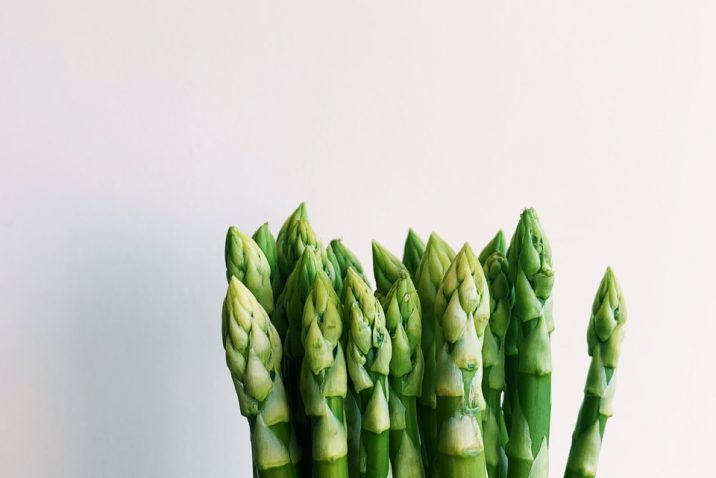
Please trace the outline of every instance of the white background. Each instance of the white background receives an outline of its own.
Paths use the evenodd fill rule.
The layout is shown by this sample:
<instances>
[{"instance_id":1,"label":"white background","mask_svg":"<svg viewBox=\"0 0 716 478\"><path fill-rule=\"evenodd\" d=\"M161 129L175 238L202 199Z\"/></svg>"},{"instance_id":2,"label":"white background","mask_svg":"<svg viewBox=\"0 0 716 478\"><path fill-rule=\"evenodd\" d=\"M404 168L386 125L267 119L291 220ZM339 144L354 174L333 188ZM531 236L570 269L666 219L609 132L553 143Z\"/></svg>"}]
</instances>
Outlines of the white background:
<instances>
[{"instance_id":1,"label":"white background","mask_svg":"<svg viewBox=\"0 0 716 478\"><path fill-rule=\"evenodd\" d=\"M245 2L234 0L0 1L0 474L9 477L250 477L248 432L225 367L220 337L220 305L225 289L223 246L225 229L232 223L250 233L267 219L274 231L299 201L306 200L314 227L325 241L340 235L369 267L372 237L399 253L409 225L425 237L434 229L456 247L469 240L477 250L501 227L511 234L523 206L536 206L552 244L556 271L551 476L561 477L587 368L585 332L593 295L607 263L613 265L628 299L630 313L613 419L608 424L599 475L605 477L712 475L715 377L713 370L715 234L713 204L716 108L716 8L712 2L625 1L477 2Z\"/></svg>"}]
</instances>

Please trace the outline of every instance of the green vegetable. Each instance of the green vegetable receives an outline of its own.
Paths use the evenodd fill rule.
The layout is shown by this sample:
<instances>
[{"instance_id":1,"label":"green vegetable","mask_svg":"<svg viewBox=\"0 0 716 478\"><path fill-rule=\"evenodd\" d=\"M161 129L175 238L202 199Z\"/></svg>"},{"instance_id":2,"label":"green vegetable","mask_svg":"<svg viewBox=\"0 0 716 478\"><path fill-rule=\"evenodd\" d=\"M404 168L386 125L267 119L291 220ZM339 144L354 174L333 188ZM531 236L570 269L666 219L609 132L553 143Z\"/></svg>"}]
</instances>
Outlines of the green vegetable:
<instances>
[{"instance_id":1,"label":"green vegetable","mask_svg":"<svg viewBox=\"0 0 716 478\"><path fill-rule=\"evenodd\" d=\"M284 222L276 238L276 248L278 256L278 263L281 280L285 283L288 278L305 247L310 246L317 248L318 241L313 230L308 227L308 218L305 203L301 203L298 207Z\"/></svg>"},{"instance_id":2,"label":"green vegetable","mask_svg":"<svg viewBox=\"0 0 716 478\"><path fill-rule=\"evenodd\" d=\"M372 244L373 270L376 281L376 296L382 301L391 287L400 276L401 271L408 271L399 259L376 241L374 240Z\"/></svg>"},{"instance_id":3,"label":"green vegetable","mask_svg":"<svg viewBox=\"0 0 716 478\"><path fill-rule=\"evenodd\" d=\"M270 267L270 273L273 295L274 299L278 298L283 287L283 282L282 282L278 266L278 258L275 240L269 229L268 223L264 223L254 234L252 237L266 257Z\"/></svg>"},{"instance_id":4,"label":"green vegetable","mask_svg":"<svg viewBox=\"0 0 716 478\"><path fill-rule=\"evenodd\" d=\"M226 361L232 377L239 400L241 412L249 420L255 473L260 478L293 478L298 476L297 470L300 454L291 430L289 406L281 374L282 344L264 309L247 287L233 276L230 280L222 315L222 333L226 355Z\"/></svg>"},{"instance_id":5,"label":"green vegetable","mask_svg":"<svg viewBox=\"0 0 716 478\"><path fill-rule=\"evenodd\" d=\"M424 476L419 431L416 399L421 393L424 365L424 361L420 345L422 329L420 303L417 292L407 271L404 270L388 292L384 304L386 323L391 338L392 350L389 381L390 385L389 403L390 411L390 456L394 478L418 478Z\"/></svg>"},{"instance_id":6,"label":"green vegetable","mask_svg":"<svg viewBox=\"0 0 716 478\"><path fill-rule=\"evenodd\" d=\"M363 270L362 266L353 252L344 245L341 239L333 239L330 243L327 249L327 255L329 260L333 265L336 272L336 280L340 285L335 290L342 295L343 282L349 268L353 267L365 281L368 282Z\"/></svg>"},{"instance_id":7,"label":"green vegetable","mask_svg":"<svg viewBox=\"0 0 716 478\"><path fill-rule=\"evenodd\" d=\"M348 336L346 349L348 370L361 413L360 475L366 478L386 478L389 474L389 442L390 418L386 378L390 370L391 350L391 341L386 327L385 318L381 305L371 292L370 288L353 268L349 268L345 281L343 303L348 329Z\"/></svg>"},{"instance_id":8,"label":"green vegetable","mask_svg":"<svg viewBox=\"0 0 716 478\"><path fill-rule=\"evenodd\" d=\"M503 231L499 230L497 233L483 249L479 255L478 259L483 266L489 257L496 252L499 252L505 255L507 254L507 243Z\"/></svg>"},{"instance_id":9,"label":"green vegetable","mask_svg":"<svg viewBox=\"0 0 716 478\"><path fill-rule=\"evenodd\" d=\"M527 209L523 213L511 242L508 256L510 280L514 287L515 300L510 320L516 323L517 367L515 380L516 388L512 396L512 403L509 441L506 447L509 478L548 477L548 450L551 404L551 363L550 334L553 329L551 292L554 278L551 261L551 251L534 209Z\"/></svg>"},{"instance_id":10,"label":"green vegetable","mask_svg":"<svg viewBox=\"0 0 716 478\"><path fill-rule=\"evenodd\" d=\"M312 443L313 477L318 478L348 478L347 441L346 426L344 418L344 401L347 391L347 378L345 358L340 340L343 332L342 306L330 280L323 271L318 271L312 288L305 305L301 333L305 352L301 368L300 387L306 413L310 417L312 426Z\"/></svg>"},{"instance_id":11,"label":"green vegetable","mask_svg":"<svg viewBox=\"0 0 716 478\"><path fill-rule=\"evenodd\" d=\"M612 270L608 268L602 280L594 301L587 334L588 350L591 357L591 362L584 391L584 397L573 436L565 474L565 478L592 478L596 476L599 454L607 420L613 413L612 403L616 385L616 370L618 363L621 343L624 336L624 327L627 320L627 311L620 287Z\"/></svg>"},{"instance_id":12,"label":"green vegetable","mask_svg":"<svg viewBox=\"0 0 716 478\"><path fill-rule=\"evenodd\" d=\"M421 345L425 361L425 367L421 395L419 399L418 408L423 454L424 467L429 471L431 465L430 458L437 446L437 427L435 386L436 360L436 321L434 313L435 297L442 280L445 271L449 266L455 255L450 246L435 233L431 233L424 254L416 274L415 284L421 304L422 326L422 336Z\"/></svg>"},{"instance_id":13,"label":"green vegetable","mask_svg":"<svg viewBox=\"0 0 716 478\"><path fill-rule=\"evenodd\" d=\"M407 236L405 242L403 254L403 263L408 270L413 280L415 279L418 268L425 251L425 243L412 228L410 228Z\"/></svg>"},{"instance_id":14,"label":"green vegetable","mask_svg":"<svg viewBox=\"0 0 716 478\"><path fill-rule=\"evenodd\" d=\"M267 258L253 239L232 226L227 232L225 244L226 277L229 282L234 275L239 281L245 284L269 315L273 312L274 301L270 278L271 271Z\"/></svg>"},{"instance_id":15,"label":"green vegetable","mask_svg":"<svg viewBox=\"0 0 716 478\"><path fill-rule=\"evenodd\" d=\"M482 387L487 406L483 421L485 452L488 475L491 478L505 477L507 472L507 459L504 448L507 441L507 431L501 407L501 400L505 385L505 352L504 345L513 299L513 293L510 285L508 260L499 248L488 256L483 265L483 270L487 279L490 298L490 318L485 333L482 352L484 373L482 383Z\"/></svg>"},{"instance_id":16,"label":"green vegetable","mask_svg":"<svg viewBox=\"0 0 716 478\"><path fill-rule=\"evenodd\" d=\"M490 300L487 282L480 264L469 245L465 244L455 257L445 274L435 298L437 365L436 384L438 431L438 441L434 461L438 477L443 478L459 478L463 477L486 478L487 473L481 422L486 406L481 387L483 373L482 360L482 345L490 311Z\"/></svg>"}]
</instances>

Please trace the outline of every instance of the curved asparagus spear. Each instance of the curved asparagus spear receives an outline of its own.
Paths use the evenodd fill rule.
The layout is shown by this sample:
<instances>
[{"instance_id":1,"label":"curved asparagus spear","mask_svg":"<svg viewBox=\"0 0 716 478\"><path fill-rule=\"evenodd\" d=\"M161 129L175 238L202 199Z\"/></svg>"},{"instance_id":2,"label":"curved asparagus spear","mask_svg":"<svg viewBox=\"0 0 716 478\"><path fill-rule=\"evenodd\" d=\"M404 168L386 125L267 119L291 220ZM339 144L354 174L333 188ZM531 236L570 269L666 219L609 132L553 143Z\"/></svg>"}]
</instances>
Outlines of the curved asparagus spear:
<instances>
[{"instance_id":1,"label":"curved asparagus spear","mask_svg":"<svg viewBox=\"0 0 716 478\"><path fill-rule=\"evenodd\" d=\"M373 270L376 281L376 296L382 301L391 287L400 276L401 271L408 271L399 259L376 241L372 240L372 247Z\"/></svg>"},{"instance_id":2,"label":"curved asparagus spear","mask_svg":"<svg viewBox=\"0 0 716 478\"><path fill-rule=\"evenodd\" d=\"M393 478L419 478L424 476L418 423L416 399L421 393L424 365L424 361L420 345L422 329L420 303L416 290L407 271L401 271L399 278L388 292L384 304L386 323L391 338L392 356L390 363L390 392L389 396L390 418L390 455L392 466Z\"/></svg>"},{"instance_id":3,"label":"curved asparagus spear","mask_svg":"<svg viewBox=\"0 0 716 478\"><path fill-rule=\"evenodd\" d=\"M431 233L424 254L416 274L415 284L421 304L422 324L422 331L421 346L425 361L424 375L421 393L418 404L419 422L422 441L423 461L426 471L431 467L430 459L437 445L436 397L435 392L435 378L436 358L435 333L436 325L434 312L435 296L444 274L455 255L450 246L435 233Z\"/></svg>"},{"instance_id":4,"label":"curved asparagus spear","mask_svg":"<svg viewBox=\"0 0 716 478\"><path fill-rule=\"evenodd\" d=\"M228 231L226 236L225 247L226 276L228 281L234 276L241 282L245 284L269 315L273 313L274 299L270 279L271 270L267 258L254 240L233 226Z\"/></svg>"},{"instance_id":5,"label":"curved asparagus spear","mask_svg":"<svg viewBox=\"0 0 716 478\"><path fill-rule=\"evenodd\" d=\"M596 476L599 454L607 420L613 414L612 404L616 383L616 372L620 351L620 346L624 336L624 327L627 320L627 311L620 287L612 270L608 268L597 292L592 309L587 335L588 347L591 363L584 392L584 399L578 416L564 478L592 478Z\"/></svg>"},{"instance_id":6,"label":"curved asparagus spear","mask_svg":"<svg viewBox=\"0 0 716 478\"><path fill-rule=\"evenodd\" d=\"M510 312L513 300L513 293L509 281L509 270L507 258L499 249L488 256L483 265L483 270L487 279L490 296L490 317L485 334L482 354L484 371L482 385L487 407L483 422L486 463L489 478L505 477L507 472L507 459L504 448L507 438L507 431L504 421L501 405L502 393L505 387L505 355L504 342L510 318Z\"/></svg>"},{"instance_id":7,"label":"curved asparagus spear","mask_svg":"<svg viewBox=\"0 0 716 478\"><path fill-rule=\"evenodd\" d=\"M415 279L418 268L425 251L425 243L412 228L410 228L405 242L403 254L403 263L408 270L413 280Z\"/></svg>"},{"instance_id":8,"label":"curved asparagus spear","mask_svg":"<svg viewBox=\"0 0 716 478\"><path fill-rule=\"evenodd\" d=\"M490 311L490 302L488 286L481 266L469 245L465 244L455 257L445 274L435 298L437 363L436 386L438 426L438 442L433 465L440 478L456 478L460 477L487 478L487 473L482 433L481 418L486 406L481 387L483 371L482 362L482 345Z\"/></svg>"},{"instance_id":9,"label":"curved asparagus spear","mask_svg":"<svg viewBox=\"0 0 716 478\"><path fill-rule=\"evenodd\" d=\"M517 351L516 390L513 394L509 441L506 447L509 478L548 477L548 448L550 424L551 394L551 363L550 334L553 329L551 293L554 277L551 261L551 250L534 209L526 209L522 214L515 233L512 239L508 256L510 281L514 286L515 300L511 316L517 335Z\"/></svg>"},{"instance_id":10,"label":"curved asparagus spear","mask_svg":"<svg viewBox=\"0 0 716 478\"><path fill-rule=\"evenodd\" d=\"M311 418L313 446L312 444L313 478L348 478L347 439L343 403L347 390L347 376L345 359L340 341L343 329L342 307L330 281L323 271L318 271L310 293L306 301L303 317L301 335L305 351L301 368L300 387L306 413Z\"/></svg>"},{"instance_id":11,"label":"curved asparagus spear","mask_svg":"<svg viewBox=\"0 0 716 478\"><path fill-rule=\"evenodd\" d=\"M507 245L505 237L503 231L499 230L497 233L483 249L479 255L478 259L483 266L489 257L495 252L499 252L505 255L507 254Z\"/></svg>"},{"instance_id":12,"label":"curved asparagus spear","mask_svg":"<svg viewBox=\"0 0 716 478\"><path fill-rule=\"evenodd\" d=\"M362 418L361 422L360 471L362 478L387 478L390 469L389 456L389 439L390 419L386 378L390 370L391 350L391 341L386 327L384 314L381 305L371 292L369 287L354 269L349 268L346 278L343 301L348 330L346 357L349 375L357 396Z\"/></svg>"},{"instance_id":13,"label":"curved asparagus spear","mask_svg":"<svg viewBox=\"0 0 716 478\"><path fill-rule=\"evenodd\" d=\"M275 240L269 228L268 223L264 223L257 230L252 237L266 257L270 267L270 273L273 295L274 299L277 299L283 287L283 282L282 282L278 266L278 258Z\"/></svg>"},{"instance_id":14,"label":"curved asparagus spear","mask_svg":"<svg viewBox=\"0 0 716 478\"><path fill-rule=\"evenodd\" d=\"M232 377L239 400L241 413L249 419L255 472L259 478L297 478L297 463L301 457L291 431L289 408L280 369L282 354L281 342L265 311L250 291L235 277L231 277L222 313L222 333L226 355L226 361Z\"/></svg>"}]
</instances>

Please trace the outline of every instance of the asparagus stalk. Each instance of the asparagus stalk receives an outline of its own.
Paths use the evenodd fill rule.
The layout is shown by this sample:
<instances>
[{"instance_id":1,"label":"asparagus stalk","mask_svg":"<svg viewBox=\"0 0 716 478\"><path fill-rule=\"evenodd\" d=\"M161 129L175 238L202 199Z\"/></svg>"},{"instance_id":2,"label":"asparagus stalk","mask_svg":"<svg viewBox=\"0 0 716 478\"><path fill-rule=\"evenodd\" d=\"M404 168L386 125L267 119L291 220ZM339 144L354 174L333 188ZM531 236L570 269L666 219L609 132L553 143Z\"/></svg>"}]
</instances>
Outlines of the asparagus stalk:
<instances>
[{"instance_id":1,"label":"asparagus stalk","mask_svg":"<svg viewBox=\"0 0 716 478\"><path fill-rule=\"evenodd\" d=\"M263 308L248 288L235 277L231 277L222 313L222 334L226 355L226 361L232 377L238 397L241 413L249 420L255 474L260 478L294 478L298 476L297 470L300 454L291 430L289 407L281 373L282 346L277 332Z\"/></svg>"},{"instance_id":2,"label":"asparagus stalk","mask_svg":"<svg viewBox=\"0 0 716 478\"><path fill-rule=\"evenodd\" d=\"M505 385L505 351L504 347L505 337L510 319L510 312L513 300L513 292L509 282L509 269L507 259L499 246L493 253L489 255L482 266L487 280L490 297L490 318L486 329L482 352L484 373L482 387L487 407L483 422L483 429L487 469L489 478L505 477L507 472L507 459L504 448L507 441L507 432L501 406L501 400Z\"/></svg>"},{"instance_id":3,"label":"asparagus stalk","mask_svg":"<svg viewBox=\"0 0 716 478\"><path fill-rule=\"evenodd\" d=\"M374 240L372 244L373 270L376 281L376 296L382 301L391 287L400 276L401 271L408 271L399 259L376 241Z\"/></svg>"},{"instance_id":4,"label":"asparagus stalk","mask_svg":"<svg viewBox=\"0 0 716 478\"><path fill-rule=\"evenodd\" d=\"M442 478L456 478L460 477L487 478L487 473L481 422L486 406L481 387L483 371L482 362L482 348L485 330L489 319L490 307L489 291L482 267L468 244L465 244L455 257L445 274L435 298L437 363L436 386L438 430L438 442L434 457L435 476Z\"/></svg>"},{"instance_id":5,"label":"asparagus stalk","mask_svg":"<svg viewBox=\"0 0 716 478\"><path fill-rule=\"evenodd\" d=\"M347 439L343 402L347 391L347 380L346 365L342 346L340 341L343 330L342 307L329 279L323 271L318 271L312 288L305 305L302 324L301 335L305 351L301 368L300 387L306 413L311 418L313 442L312 446L313 474L315 478L348 478Z\"/></svg>"},{"instance_id":6,"label":"asparagus stalk","mask_svg":"<svg viewBox=\"0 0 716 478\"><path fill-rule=\"evenodd\" d=\"M389 381L390 385L389 403L390 411L390 456L394 478L420 478L424 476L424 468L422 463L416 399L421 393L424 365L424 361L420 345L422 324L419 297L408 272L404 270L389 291L384 303L386 323L391 338L392 350Z\"/></svg>"},{"instance_id":7,"label":"asparagus stalk","mask_svg":"<svg viewBox=\"0 0 716 478\"><path fill-rule=\"evenodd\" d=\"M278 258L275 240L269 228L268 223L263 223L252 237L266 257L270 267L270 275L273 294L274 299L277 299L281 292L283 285L278 266Z\"/></svg>"},{"instance_id":8,"label":"asparagus stalk","mask_svg":"<svg viewBox=\"0 0 716 478\"><path fill-rule=\"evenodd\" d=\"M436 397L435 390L436 347L435 343L436 331L436 324L434 312L435 297L445 272L455 255L450 246L435 233L431 233L425 251L417 271L415 283L421 305L422 329L421 346L425 362L425 368L421 393L418 403L419 422L422 441L422 449L423 463L427 471L432 466L430 459L437 445Z\"/></svg>"},{"instance_id":9,"label":"asparagus stalk","mask_svg":"<svg viewBox=\"0 0 716 478\"><path fill-rule=\"evenodd\" d=\"M348 326L347 351L347 364L349 374L361 412L360 475L365 478L386 478L390 472L389 451L389 438L390 420L386 377L390 371L391 343L385 322L385 318L381 305L371 292L370 288L353 268L349 268L345 280L343 303Z\"/></svg>"},{"instance_id":10,"label":"asparagus stalk","mask_svg":"<svg viewBox=\"0 0 716 478\"><path fill-rule=\"evenodd\" d=\"M278 263L281 280L285 283L288 277L291 273L302 252L306 245L316 245L317 239L311 230L306 230L306 226L308 219L308 215L306 210L305 203L302 202L297 208L284 222L276 238L276 246L278 258ZM299 226L299 221L303 221Z\"/></svg>"},{"instance_id":11,"label":"asparagus stalk","mask_svg":"<svg viewBox=\"0 0 716 478\"><path fill-rule=\"evenodd\" d=\"M627 311L620 287L612 270L608 268L602 280L594 301L587 334L588 350L591 357L591 362L584 391L584 399L579 412L565 474L565 478L592 478L596 476L600 450L607 420L613 413L612 403L616 385L616 372L620 351L620 346L624 336L624 327L627 320Z\"/></svg>"},{"instance_id":12,"label":"asparagus stalk","mask_svg":"<svg viewBox=\"0 0 716 478\"><path fill-rule=\"evenodd\" d=\"M274 306L274 300L270 276L271 272L269 263L266 257L255 241L232 225L227 232L225 244L226 277L229 282L234 275L240 282L244 283L251 292L257 299L267 313L271 316Z\"/></svg>"},{"instance_id":13,"label":"asparagus stalk","mask_svg":"<svg viewBox=\"0 0 716 478\"><path fill-rule=\"evenodd\" d=\"M408 270L412 279L414 280L416 276L417 270L424 254L425 250L425 243L412 228L410 228L405 242L403 256L403 263Z\"/></svg>"},{"instance_id":14,"label":"asparagus stalk","mask_svg":"<svg viewBox=\"0 0 716 478\"><path fill-rule=\"evenodd\" d=\"M508 256L510 281L514 286L515 300L510 320L515 322L517 351L516 389L511 397L512 403L509 441L506 447L509 478L548 477L548 448L550 424L551 394L551 363L550 334L553 329L551 293L554 277L551 261L551 250L536 213L532 208L523 212L511 242Z\"/></svg>"}]
</instances>

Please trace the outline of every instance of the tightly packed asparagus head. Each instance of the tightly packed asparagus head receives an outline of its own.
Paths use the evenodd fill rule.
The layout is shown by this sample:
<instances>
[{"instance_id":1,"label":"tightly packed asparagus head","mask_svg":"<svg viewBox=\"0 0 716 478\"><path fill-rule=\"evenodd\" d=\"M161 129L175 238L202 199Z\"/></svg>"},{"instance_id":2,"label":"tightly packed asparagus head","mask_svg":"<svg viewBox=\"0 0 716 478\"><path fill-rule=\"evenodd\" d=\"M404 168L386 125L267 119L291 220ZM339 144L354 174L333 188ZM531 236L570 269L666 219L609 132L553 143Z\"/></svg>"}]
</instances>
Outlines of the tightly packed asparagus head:
<instances>
[{"instance_id":1,"label":"tightly packed asparagus head","mask_svg":"<svg viewBox=\"0 0 716 478\"><path fill-rule=\"evenodd\" d=\"M386 478L390 472L389 449L390 411L389 413L387 375L389 374L392 351L390 337L386 327L385 316L381 306L366 283L354 269L349 268L346 278L343 301L348 330L346 351L348 371L361 413L360 458L360 475L369 478Z\"/></svg>"},{"instance_id":2,"label":"tightly packed asparagus head","mask_svg":"<svg viewBox=\"0 0 716 478\"><path fill-rule=\"evenodd\" d=\"M228 231L226 236L225 247L226 276L228 281L234 276L247 287L258 300L268 314L273 312L274 300L271 282L271 270L267 258L254 240L233 226Z\"/></svg>"},{"instance_id":3,"label":"tightly packed asparagus head","mask_svg":"<svg viewBox=\"0 0 716 478\"><path fill-rule=\"evenodd\" d=\"M482 346L490 311L489 291L482 267L469 245L465 244L454 258L443 278L435 300L437 364L436 384L438 441L432 466L436 466L437 476L448 478L455 478L467 476L485 478L487 474L481 418L484 414L486 406L482 392Z\"/></svg>"},{"instance_id":4,"label":"tightly packed asparagus head","mask_svg":"<svg viewBox=\"0 0 716 478\"><path fill-rule=\"evenodd\" d=\"M420 263L425 251L425 243L412 228L409 231L405 241L403 255L403 263L408 270L412 279L414 280Z\"/></svg>"},{"instance_id":5,"label":"tightly packed asparagus head","mask_svg":"<svg viewBox=\"0 0 716 478\"><path fill-rule=\"evenodd\" d=\"M415 283L421 305L422 327L421 347L425 360L425 369L421 393L418 405L424 465L427 471L431 465L431 457L437 445L437 427L435 386L436 362L436 321L434 311L436 294L444 274L456 254L447 243L434 232L429 237L423 257L416 273Z\"/></svg>"},{"instance_id":6,"label":"tightly packed asparagus head","mask_svg":"<svg viewBox=\"0 0 716 478\"><path fill-rule=\"evenodd\" d=\"M241 413L249 419L255 470L259 477L285 478L298 476L296 465L300 457L291 431L289 406L281 374L282 344L264 309L247 287L233 276L230 280L222 315L222 333L226 355L226 361L232 377L239 400Z\"/></svg>"},{"instance_id":7,"label":"tightly packed asparagus head","mask_svg":"<svg viewBox=\"0 0 716 478\"><path fill-rule=\"evenodd\" d=\"M551 355L553 267L551 249L535 210L524 209L510 243L500 229L477 256L466 242L457 254L434 232L425 243L411 228L405 240L402 261L379 243L372 241L372 260L376 286L374 291L359 260L340 238L330 241L326 249L311 225L303 203L286 219L275 239L266 222L250 237L232 226L226 234L225 259L228 287L222 309L222 341L242 414L249 420L254 478L548 478L552 360ZM612 270L607 268L593 303L587 334L590 363L564 478L595 478L601 446L616 387L616 371L627 315L623 295Z\"/></svg>"},{"instance_id":8,"label":"tightly packed asparagus head","mask_svg":"<svg viewBox=\"0 0 716 478\"><path fill-rule=\"evenodd\" d=\"M602 280L595 298L589 323L587 336L588 348L591 362L584 391L584 397L573 436L565 474L565 478L592 478L596 476L598 460L607 420L613 413L612 403L616 384L616 373L627 317L627 311L620 287L612 270L608 268Z\"/></svg>"},{"instance_id":9,"label":"tightly packed asparagus head","mask_svg":"<svg viewBox=\"0 0 716 478\"><path fill-rule=\"evenodd\" d=\"M390 334L392 349L389 380L390 388L389 400L391 429L390 436L390 456L394 478L408 478L424 476L416 401L421 392L424 367L424 360L421 349L421 308L417 292L407 270L402 270L397 280L389 290L383 304L387 328Z\"/></svg>"},{"instance_id":10,"label":"tightly packed asparagus head","mask_svg":"<svg viewBox=\"0 0 716 478\"><path fill-rule=\"evenodd\" d=\"M382 301L389 290L399 277L402 271L408 271L399 259L376 241L372 241L373 270L376 281L376 296Z\"/></svg>"},{"instance_id":11,"label":"tightly packed asparagus head","mask_svg":"<svg viewBox=\"0 0 716 478\"><path fill-rule=\"evenodd\" d=\"M506 372L508 380L506 397L510 406L510 419L509 440L506 448L509 478L548 477L548 451L551 405L551 359L550 334L553 329L551 293L554 277L551 261L551 250L536 213L532 208L523 212L511 242L508 256L510 281L514 286L515 301L512 309L511 322L514 326L508 330L508 339L516 343L517 355Z\"/></svg>"},{"instance_id":12,"label":"tightly packed asparagus head","mask_svg":"<svg viewBox=\"0 0 716 478\"><path fill-rule=\"evenodd\" d=\"M346 364L342 346L340 342L343 330L342 306L329 279L323 271L318 271L304 308L301 333L304 350L300 380L300 388L306 414L310 418L312 429L312 444L313 476L317 478L348 478L347 443L347 434L344 413L344 401L347 391L347 381Z\"/></svg>"}]
</instances>

